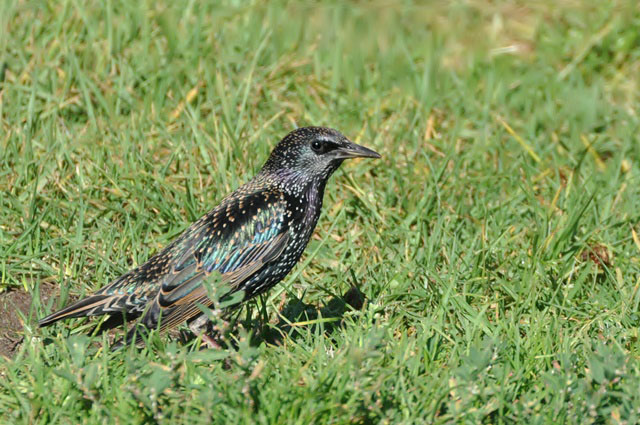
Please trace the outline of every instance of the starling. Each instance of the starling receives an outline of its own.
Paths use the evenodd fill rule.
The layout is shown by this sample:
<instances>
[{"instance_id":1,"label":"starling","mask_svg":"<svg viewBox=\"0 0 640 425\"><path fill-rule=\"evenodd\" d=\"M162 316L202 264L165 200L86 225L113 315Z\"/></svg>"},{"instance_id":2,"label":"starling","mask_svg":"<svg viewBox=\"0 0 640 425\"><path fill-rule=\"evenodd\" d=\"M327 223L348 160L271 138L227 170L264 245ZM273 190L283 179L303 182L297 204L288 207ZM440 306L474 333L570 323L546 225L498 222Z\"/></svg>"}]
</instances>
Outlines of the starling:
<instances>
[{"instance_id":1,"label":"starling","mask_svg":"<svg viewBox=\"0 0 640 425\"><path fill-rule=\"evenodd\" d=\"M198 324L190 329L196 333L207 322L201 306L211 307L213 303L207 291L206 278L215 272L228 290L225 297L242 290L239 302L248 300L266 291L282 280L299 260L314 230L320 214L325 186L329 178L345 159L361 157L380 158L379 154L365 147L353 143L336 130L322 127L307 127L294 130L278 143L261 170L254 178L223 199L219 205L195 222L160 252L138 267L124 274L93 294L39 321L39 327L47 326L61 319L101 315L123 315L128 320L139 318L139 328L167 330L185 321ZM126 341L141 340L135 333L138 326L134 326L127 334Z\"/></svg>"}]
</instances>

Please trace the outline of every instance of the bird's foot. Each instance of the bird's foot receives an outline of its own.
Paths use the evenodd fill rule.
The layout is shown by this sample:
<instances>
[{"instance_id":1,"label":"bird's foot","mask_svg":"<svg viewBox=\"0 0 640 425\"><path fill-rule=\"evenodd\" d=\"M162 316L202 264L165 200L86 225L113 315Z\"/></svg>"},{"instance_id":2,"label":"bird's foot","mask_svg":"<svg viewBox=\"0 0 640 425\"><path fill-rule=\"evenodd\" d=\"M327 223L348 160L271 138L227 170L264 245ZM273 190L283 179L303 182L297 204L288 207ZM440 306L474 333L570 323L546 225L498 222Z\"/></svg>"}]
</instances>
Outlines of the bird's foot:
<instances>
[{"instance_id":1,"label":"bird's foot","mask_svg":"<svg viewBox=\"0 0 640 425\"><path fill-rule=\"evenodd\" d=\"M203 315L192 321L188 326L191 332L197 337L201 337L202 341L210 348L215 349L219 349L222 347L217 343L215 339L207 334L207 330L209 322L207 316Z\"/></svg>"},{"instance_id":2,"label":"bird's foot","mask_svg":"<svg viewBox=\"0 0 640 425\"><path fill-rule=\"evenodd\" d=\"M210 349L219 349L223 348L215 341L215 339L203 332L201 335L203 343L204 341Z\"/></svg>"}]
</instances>

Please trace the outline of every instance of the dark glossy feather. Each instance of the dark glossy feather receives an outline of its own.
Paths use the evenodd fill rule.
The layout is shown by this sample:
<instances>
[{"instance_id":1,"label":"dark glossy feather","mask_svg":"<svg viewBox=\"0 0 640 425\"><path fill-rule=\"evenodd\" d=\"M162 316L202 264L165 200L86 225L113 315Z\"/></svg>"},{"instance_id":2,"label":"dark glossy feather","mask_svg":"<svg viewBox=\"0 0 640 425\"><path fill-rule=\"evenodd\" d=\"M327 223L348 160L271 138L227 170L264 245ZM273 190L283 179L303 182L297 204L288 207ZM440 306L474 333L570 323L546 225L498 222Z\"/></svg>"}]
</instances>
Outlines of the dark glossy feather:
<instances>
[{"instance_id":1,"label":"dark glossy feather","mask_svg":"<svg viewBox=\"0 0 640 425\"><path fill-rule=\"evenodd\" d=\"M163 281L159 291L140 321L149 328L155 328L162 316L161 329L166 329L200 314L197 304L208 306L212 305L203 282L213 271L220 275L220 280L232 291L243 290L251 283L252 279L265 265L278 259L288 244L290 238L288 221L283 194L272 192L267 195L263 193L243 197L242 201L233 198L223 203L217 213L224 216L210 221L211 226L204 230L205 237L196 237L197 241L189 255L183 256ZM233 223L229 232L226 228L228 223ZM222 298L227 294L217 294Z\"/></svg>"}]
</instances>

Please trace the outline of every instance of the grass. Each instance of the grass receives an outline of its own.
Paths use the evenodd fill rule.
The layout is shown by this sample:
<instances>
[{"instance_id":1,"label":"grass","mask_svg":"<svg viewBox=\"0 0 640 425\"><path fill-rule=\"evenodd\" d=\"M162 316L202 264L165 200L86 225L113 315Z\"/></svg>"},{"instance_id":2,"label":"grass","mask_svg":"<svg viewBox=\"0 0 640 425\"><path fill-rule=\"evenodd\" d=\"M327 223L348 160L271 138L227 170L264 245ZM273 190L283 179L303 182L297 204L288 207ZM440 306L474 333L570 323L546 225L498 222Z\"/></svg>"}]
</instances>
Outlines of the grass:
<instances>
[{"instance_id":1,"label":"grass","mask_svg":"<svg viewBox=\"0 0 640 425\"><path fill-rule=\"evenodd\" d=\"M14 356L0 361L0 411L3 422L20 423L466 423L637 423L640 419L640 316L640 142L640 11L634 2L449 2L299 3L101 2L8 0L0 4L0 196L0 288L35 295L30 311L21 316L24 339ZM39 330L35 321L73 298L91 292L147 258L259 169L274 144L295 126L329 125L383 154L383 160L346 163L328 185L323 215L303 261L284 282L245 310L249 319L234 334L236 348L205 350L164 335L152 335L147 348L109 352L107 336L86 336L95 321L77 320ZM339 326L326 314L355 285L367 299L361 310L342 307ZM37 295L45 281L58 283L60 296L41 304ZM282 334L277 344L258 337L266 333Z\"/></svg>"}]
</instances>

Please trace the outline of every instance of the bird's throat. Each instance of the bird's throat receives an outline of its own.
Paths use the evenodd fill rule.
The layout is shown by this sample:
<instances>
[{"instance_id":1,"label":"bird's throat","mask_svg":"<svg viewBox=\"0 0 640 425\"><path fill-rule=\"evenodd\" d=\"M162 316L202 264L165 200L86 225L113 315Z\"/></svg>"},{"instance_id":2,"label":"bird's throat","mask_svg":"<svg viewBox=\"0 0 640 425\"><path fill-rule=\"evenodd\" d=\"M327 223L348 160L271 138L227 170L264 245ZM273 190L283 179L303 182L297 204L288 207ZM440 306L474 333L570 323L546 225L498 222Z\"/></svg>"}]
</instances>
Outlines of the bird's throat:
<instances>
[{"instance_id":1,"label":"bird's throat","mask_svg":"<svg viewBox=\"0 0 640 425\"><path fill-rule=\"evenodd\" d=\"M305 193L306 201L304 219L305 223L314 227L315 227L320 214L322 205L325 186L325 182L313 182L308 188Z\"/></svg>"}]
</instances>

